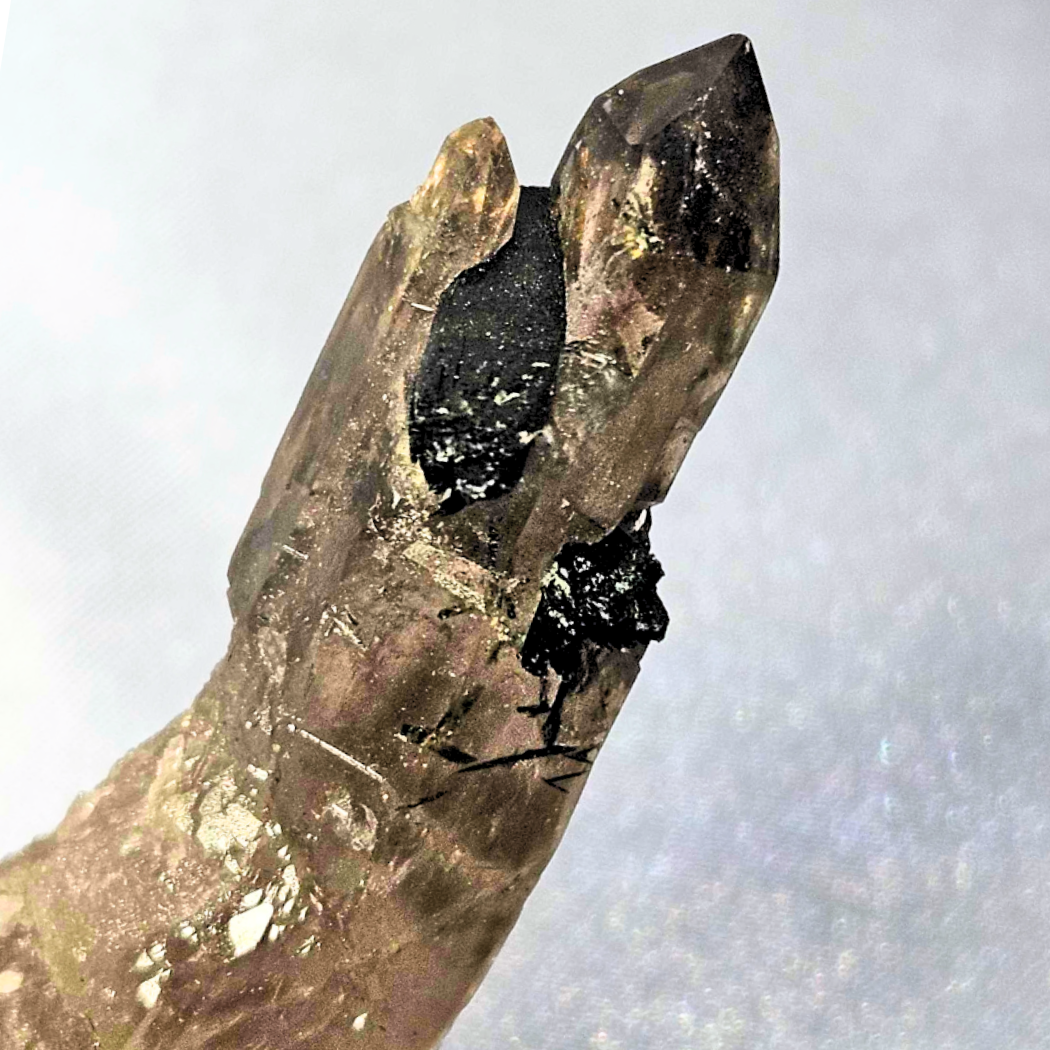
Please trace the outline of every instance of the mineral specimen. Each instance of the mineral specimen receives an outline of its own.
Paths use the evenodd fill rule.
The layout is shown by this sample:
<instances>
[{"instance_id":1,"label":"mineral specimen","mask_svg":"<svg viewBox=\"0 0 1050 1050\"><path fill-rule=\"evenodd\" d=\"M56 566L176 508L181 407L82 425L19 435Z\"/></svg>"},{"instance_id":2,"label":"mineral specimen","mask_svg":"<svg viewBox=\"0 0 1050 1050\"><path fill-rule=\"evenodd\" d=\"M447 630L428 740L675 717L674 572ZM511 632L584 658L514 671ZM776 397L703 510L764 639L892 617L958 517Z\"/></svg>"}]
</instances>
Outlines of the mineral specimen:
<instances>
[{"instance_id":1,"label":"mineral specimen","mask_svg":"<svg viewBox=\"0 0 1050 1050\"><path fill-rule=\"evenodd\" d=\"M638 73L596 98L574 134L548 189L519 187L503 136L490 118L452 132L415 196L392 211L372 246L285 432L229 569L234 626L228 652L188 711L123 759L99 788L77 800L56 832L0 865L0 1042L6 1048L360 1048L414 1050L433 1047L475 990L561 837L592 763L637 673L647 642L663 637L668 618L655 589L662 572L649 547L650 508L664 497L695 435L719 397L770 295L778 261L778 142L750 42L733 35Z\"/></svg>"}]
</instances>

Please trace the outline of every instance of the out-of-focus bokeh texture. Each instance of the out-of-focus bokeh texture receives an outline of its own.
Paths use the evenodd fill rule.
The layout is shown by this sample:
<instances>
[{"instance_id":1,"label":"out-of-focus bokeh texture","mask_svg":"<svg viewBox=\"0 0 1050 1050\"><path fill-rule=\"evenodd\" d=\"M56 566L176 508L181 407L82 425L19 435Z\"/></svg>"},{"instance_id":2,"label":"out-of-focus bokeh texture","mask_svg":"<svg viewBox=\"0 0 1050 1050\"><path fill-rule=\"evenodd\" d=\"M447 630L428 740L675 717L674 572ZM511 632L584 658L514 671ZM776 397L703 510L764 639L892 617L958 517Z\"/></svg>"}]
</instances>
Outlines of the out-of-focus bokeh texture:
<instances>
[{"instance_id":1,"label":"out-of-focus bokeh texture","mask_svg":"<svg viewBox=\"0 0 1050 1050\"><path fill-rule=\"evenodd\" d=\"M0 853L52 828L74 795L190 701L227 643L224 568L309 371L384 212L413 192L449 129L483 114L499 120L525 184L545 183L591 97L632 71L735 30L752 36L782 138L782 275L764 320L653 526L671 619L599 760L570 830L487 981L446 1041L446 1050L728 1050L732 1048L1036 1048L1050 1045L1050 145L1050 24L1042 1L532 0L529 4L122 0L13 0L0 81Z\"/></svg>"}]
</instances>

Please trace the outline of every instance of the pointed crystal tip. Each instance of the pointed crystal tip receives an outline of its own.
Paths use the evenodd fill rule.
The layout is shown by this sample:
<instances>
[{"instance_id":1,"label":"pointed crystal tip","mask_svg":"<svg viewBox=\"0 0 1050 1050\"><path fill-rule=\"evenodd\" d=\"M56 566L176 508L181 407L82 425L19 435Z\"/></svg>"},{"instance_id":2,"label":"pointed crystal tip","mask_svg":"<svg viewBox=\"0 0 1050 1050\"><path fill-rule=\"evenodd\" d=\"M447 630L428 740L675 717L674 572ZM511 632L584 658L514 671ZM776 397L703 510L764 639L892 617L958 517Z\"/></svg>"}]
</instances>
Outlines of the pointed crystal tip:
<instances>
[{"instance_id":1,"label":"pointed crystal tip","mask_svg":"<svg viewBox=\"0 0 1050 1050\"><path fill-rule=\"evenodd\" d=\"M745 35L733 34L638 71L595 99L595 104L601 108L631 145L638 145L650 139L683 114L705 102L719 83L724 78L731 80L730 93L747 96L751 111L768 111L768 104L751 43Z\"/></svg>"},{"instance_id":2,"label":"pointed crystal tip","mask_svg":"<svg viewBox=\"0 0 1050 1050\"><path fill-rule=\"evenodd\" d=\"M730 35L634 73L594 99L563 158L554 180L566 217L571 211L578 226L585 212L588 224L630 228L626 244L633 258L641 259L657 252L688 255L701 264L737 272L758 271L775 275L778 265L779 144L753 46L745 35ZM622 172L619 186L609 187L608 200L598 191L598 170ZM566 248L571 277L576 257ZM596 210L612 209L607 219L599 219ZM628 210L616 220L612 212Z\"/></svg>"}]
</instances>

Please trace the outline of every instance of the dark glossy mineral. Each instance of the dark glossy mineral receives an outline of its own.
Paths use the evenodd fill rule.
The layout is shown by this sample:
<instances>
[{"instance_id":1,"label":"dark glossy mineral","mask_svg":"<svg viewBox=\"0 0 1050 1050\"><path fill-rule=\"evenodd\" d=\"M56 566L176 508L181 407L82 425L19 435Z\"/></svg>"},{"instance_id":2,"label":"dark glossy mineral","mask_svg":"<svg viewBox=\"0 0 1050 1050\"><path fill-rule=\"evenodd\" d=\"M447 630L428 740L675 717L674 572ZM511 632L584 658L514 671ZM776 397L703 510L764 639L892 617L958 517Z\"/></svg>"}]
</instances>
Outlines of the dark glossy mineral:
<instances>
[{"instance_id":1,"label":"dark glossy mineral","mask_svg":"<svg viewBox=\"0 0 1050 1050\"><path fill-rule=\"evenodd\" d=\"M778 255L778 158L776 134L749 41L734 35L640 72L596 98L575 132L547 192L520 189L503 136L491 119L475 121L449 135L428 177L409 201L394 208L373 243L292 416L230 564L231 645L188 711L124 758L96 790L77 800L55 833L0 864L0 1046L28 1050L288 1050L431 1050L476 989L560 839L598 752L637 674L646 645L667 627L648 539L648 508L662 500L692 440L719 397L772 291Z\"/></svg>"},{"instance_id":2,"label":"dark glossy mineral","mask_svg":"<svg viewBox=\"0 0 1050 1050\"><path fill-rule=\"evenodd\" d=\"M664 638L669 618L655 588L664 571L649 549L649 512L640 512L633 521L623 523L594 544L567 544L559 553L545 579L540 601L521 650L522 665L537 677L552 671L575 689L585 682L588 643L601 648L625 650Z\"/></svg>"}]
</instances>

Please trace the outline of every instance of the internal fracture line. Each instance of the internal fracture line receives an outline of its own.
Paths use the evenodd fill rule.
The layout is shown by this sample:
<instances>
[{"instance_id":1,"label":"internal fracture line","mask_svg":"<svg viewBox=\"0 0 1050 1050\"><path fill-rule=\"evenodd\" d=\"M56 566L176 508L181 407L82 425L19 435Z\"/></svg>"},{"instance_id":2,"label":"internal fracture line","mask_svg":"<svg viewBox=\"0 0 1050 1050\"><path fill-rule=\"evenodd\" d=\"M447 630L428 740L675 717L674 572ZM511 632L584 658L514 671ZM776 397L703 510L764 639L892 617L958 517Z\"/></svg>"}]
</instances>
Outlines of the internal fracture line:
<instances>
[{"instance_id":1,"label":"internal fracture line","mask_svg":"<svg viewBox=\"0 0 1050 1050\"><path fill-rule=\"evenodd\" d=\"M368 776L384 786L389 786L386 780L379 772L342 751L333 745L323 740L314 734L291 723L287 723L287 727L290 732L298 734L358 771Z\"/></svg>"}]
</instances>

